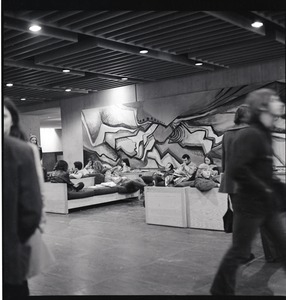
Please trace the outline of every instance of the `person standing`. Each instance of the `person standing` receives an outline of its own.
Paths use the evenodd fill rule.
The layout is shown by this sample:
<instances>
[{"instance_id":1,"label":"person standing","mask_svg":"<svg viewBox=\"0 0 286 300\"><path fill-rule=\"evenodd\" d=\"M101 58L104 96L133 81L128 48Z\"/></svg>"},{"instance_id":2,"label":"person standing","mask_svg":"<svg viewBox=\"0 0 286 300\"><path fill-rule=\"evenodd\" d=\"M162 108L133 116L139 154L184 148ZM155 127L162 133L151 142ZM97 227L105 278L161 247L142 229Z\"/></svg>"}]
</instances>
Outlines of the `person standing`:
<instances>
[{"instance_id":1,"label":"person standing","mask_svg":"<svg viewBox=\"0 0 286 300\"><path fill-rule=\"evenodd\" d=\"M40 223L42 212L42 201L38 177L35 165L33 149L27 143L18 139L5 134L3 140L3 236L3 293L4 299L20 299L29 295L29 289L27 279L31 249L27 242L29 238L33 235Z\"/></svg>"},{"instance_id":2,"label":"person standing","mask_svg":"<svg viewBox=\"0 0 286 300\"><path fill-rule=\"evenodd\" d=\"M276 247L280 248L283 256L281 260L285 272L286 270L286 213L282 208L282 197L275 193L277 185L285 191L285 184L276 180L273 174L273 155L271 130L277 117L283 113L283 104L273 90L267 89L259 89L247 95L245 104L249 105L250 119L250 126L238 131L234 139L231 149L232 153L228 171L230 176L234 179L236 184L234 193L232 199L234 217L233 224L233 238L231 246L224 256L216 274L210 290L212 295L235 295L236 275L238 269L250 255L252 243L261 226L264 226L272 236Z\"/></svg>"}]
</instances>

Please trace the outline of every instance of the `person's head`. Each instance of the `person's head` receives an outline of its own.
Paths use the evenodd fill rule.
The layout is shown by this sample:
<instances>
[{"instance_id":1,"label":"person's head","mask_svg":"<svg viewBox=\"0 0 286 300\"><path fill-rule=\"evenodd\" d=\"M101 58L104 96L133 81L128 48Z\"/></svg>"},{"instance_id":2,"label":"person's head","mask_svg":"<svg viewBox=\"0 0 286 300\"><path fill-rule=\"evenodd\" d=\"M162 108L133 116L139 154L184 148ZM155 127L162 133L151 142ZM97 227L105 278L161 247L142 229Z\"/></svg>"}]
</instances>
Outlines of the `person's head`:
<instances>
[{"instance_id":1,"label":"person's head","mask_svg":"<svg viewBox=\"0 0 286 300\"><path fill-rule=\"evenodd\" d=\"M250 110L248 105L244 104L240 106L239 106L235 113L234 119L234 123L237 125L250 123L249 122L250 114Z\"/></svg>"},{"instance_id":2,"label":"person's head","mask_svg":"<svg viewBox=\"0 0 286 300\"><path fill-rule=\"evenodd\" d=\"M103 166L101 162L97 160L93 162L93 166L92 164L94 170L102 172L101 171L103 170Z\"/></svg>"},{"instance_id":3,"label":"person's head","mask_svg":"<svg viewBox=\"0 0 286 300\"><path fill-rule=\"evenodd\" d=\"M191 160L189 155L188 154L184 154L182 157L183 163L189 163Z\"/></svg>"},{"instance_id":4,"label":"person's head","mask_svg":"<svg viewBox=\"0 0 286 300\"><path fill-rule=\"evenodd\" d=\"M54 170L58 170L65 171L65 173L68 169L68 163L64 160L61 160L57 161L57 162L54 167Z\"/></svg>"},{"instance_id":5,"label":"person's head","mask_svg":"<svg viewBox=\"0 0 286 300\"><path fill-rule=\"evenodd\" d=\"M252 92L247 95L245 103L249 106L250 112L250 122L255 123L259 122L263 124L266 128L271 128L278 117L283 115L285 112L285 106L284 104L274 90L263 88L265 89L260 89Z\"/></svg>"},{"instance_id":6,"label":"person's head","mask_svg":"<svg viewBox=\"0 0 286 300\"><path fill-rule=\"evenodd\" d=\"M9 98L5 97L4 100L3 118L4 120L4 133L5 135L9 135L26 141L26 138L20 127L20 122L18 110L14 104Z\"/></svg>"},{"instance_id":7,"label":"person's head","mask_svg":"<svg viewBox=\"0 0 286 300\"><path fill-rule=\"evenodd\" d=\"M175 169L174 168L173 164L171 163L167 163L165 167L165 170L168 171Z\"/></svg>"},{"instance_id":8,"label":"person's head","mask_svg":"<svg viewBox=\"0 0 286 300\"><path fill-rule=\"evenodd\" d=\"M122 158L122 166L126 166L130 167L130 163L128 158L124 158L123 160Z\"/></svg>"},{"instance_id":9,"label":"person's head","mask_svg":"<svg viewBox=\"0 0 286 300\"><path fill-rule=\"evenodd\" d=\"M210 155L206 155L204 159L204 162L209 165L214 164L213 159Z\"/></svg>"},{"instance_id":10,"label":"person's head","mask_svg":"<svg viewBox=\"0 0 286 300\"><path fill-rule=\"evenodd\" d=\"M36 135L30 135L29 141L34 144L37 145L38 145L38 141Z\"/></svg>"},{"instance_id":11,"label":"person's head","mask_svg":"<svg viewBox=\"0 0 286 300\"><path fill-rule=\"evenodd\" d=\"M218 167L214 167L213 170L215 175L219 175L220 174L219 169Z\"/></svg>"},{"instance_id":12,"label":"person's head","mask_svg":"<svg viewBox=\"0 0 286 300\"><path fill-rule=\"evenodd\" d=\"M74 167L79 170L83 169L82 168L82 162L78 161L74 162Z\"/></svg>"}]
</instances>

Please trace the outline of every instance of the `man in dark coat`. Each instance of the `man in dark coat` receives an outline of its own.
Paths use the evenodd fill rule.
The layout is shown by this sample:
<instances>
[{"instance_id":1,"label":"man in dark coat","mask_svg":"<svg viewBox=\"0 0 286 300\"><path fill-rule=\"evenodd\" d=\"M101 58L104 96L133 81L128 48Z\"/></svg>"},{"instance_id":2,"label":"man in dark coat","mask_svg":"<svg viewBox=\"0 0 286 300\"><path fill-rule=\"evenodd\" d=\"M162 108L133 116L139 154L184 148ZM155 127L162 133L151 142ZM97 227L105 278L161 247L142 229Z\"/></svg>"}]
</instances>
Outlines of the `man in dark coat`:
<instances>
[{"instance_id":1,"label":"man in dark coat","mask_svg":"<svg viewBox=\"0 0 286 300\"><path fill-rule=\"evenodd\" d=\"M25 296L29 296L29 291L26 276L28 270L30 253L30 247L25 244L30 237L34 233L40 222L42 209L42 202L35 164L33 152L30 146L26 143L18 139L5 135L3 141L3 236L3 291L4 299L12 299L16 298L21 299Z\"/></svg>"},{"instance_id":2,"label":"man in dark coat","mask_svg":"<svg viewBox=\"0 0 286 300\"><path fill-rule=\"evenodd\" d=\"M273 174L273 155L271 129L277 116L283 113L283 104L274 91L267 89L260 89L249 94L246 99L246 103L250 109L250 126L239 131L234 140L232 150L232 159L229 170L230 174L236 182L236 189L232 200L234 216L233 225L233 238L232 245L225 255L220 265L212 285L211 290L211 295L235 295L236 274L239 267L249 256L251 249L251 245L260 227L264 226L271 235L276 247L281 250L283 256L281 260L284 269L286 272L286 212L281 209L282 199L275 194L275 187L278 186L282 187L284 183L275 181Z\"/></svg>"}]
</instances>

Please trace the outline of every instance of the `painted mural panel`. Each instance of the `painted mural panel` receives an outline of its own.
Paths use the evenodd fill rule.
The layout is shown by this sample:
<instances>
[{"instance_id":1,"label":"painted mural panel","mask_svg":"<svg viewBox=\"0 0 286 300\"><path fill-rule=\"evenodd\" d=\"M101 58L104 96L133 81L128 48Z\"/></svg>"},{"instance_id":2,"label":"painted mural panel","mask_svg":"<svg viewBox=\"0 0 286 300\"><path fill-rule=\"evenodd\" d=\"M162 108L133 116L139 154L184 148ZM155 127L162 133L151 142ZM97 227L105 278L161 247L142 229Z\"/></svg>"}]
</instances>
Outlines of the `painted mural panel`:
<instances>
[{"instance_id":1,"label":"painted mural panel","mask_svg":"<svg viewBox=\"0 0 286 300\"><path fill-rule=\"evenodd\" d=\"M120 158L129 158L132 168L156 168L170 162L177 166L181 163L182 154L188 153L196 164L201 163L205 154L209 153L214 157L216 164L221 165L221 145L223 133L233 125L234 114L238 106L242 104L247 93L258 88L265 87L273 88L279 93L281 98L285 102L285 83L274 82L266 85L256 85L222 89L208 92L193 93L188 99L180 99L180 102L176 97L171 101L157 100L133 103L126 105L119 105L83 110L82 115L84 151L90 156L94 156L106 164L113 166L117 164ZM285 116L277 121L273 134L275 155L275 164L279 166L285 165Z\"/></svg>"}]
</instances>

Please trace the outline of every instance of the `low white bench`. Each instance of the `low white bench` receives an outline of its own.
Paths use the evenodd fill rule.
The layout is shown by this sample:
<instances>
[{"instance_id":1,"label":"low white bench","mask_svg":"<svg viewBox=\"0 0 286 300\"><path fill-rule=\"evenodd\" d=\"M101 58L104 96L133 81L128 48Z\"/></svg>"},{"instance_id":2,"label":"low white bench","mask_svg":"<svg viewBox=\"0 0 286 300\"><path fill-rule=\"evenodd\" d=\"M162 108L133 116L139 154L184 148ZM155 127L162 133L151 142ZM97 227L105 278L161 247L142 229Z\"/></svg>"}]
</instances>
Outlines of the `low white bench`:
<instances>
[{"instance_id":1,"label":"low white bench","mask_svg":"<svg viewBox=\"0 0 286 300\"><path fill-rule=\"evenodd\" d=\"M77 199L68 200L67 184L63 183L56 183L44 182L45 207L45 211L47 212L63 214L68 214L70 209L88 206L98 204L134 198L139 196L139 191L134 193L122 194L116 193L100 195Z\"/></svg>"},{"instance_id":2,"label":"low white bench","mask_svg":"<svg viewBox=\"0 0 286 300\"><path fill-rule=\"evenodd\" d=\"M151 224L163 225L179 227L184 227L215 230L223 230L223 216L227 209L227 194L218 193L218 187L206 192L200 192L198 189L189 187L145 187L145 193L146 223Z\"/></svg>"}]
</instances>

